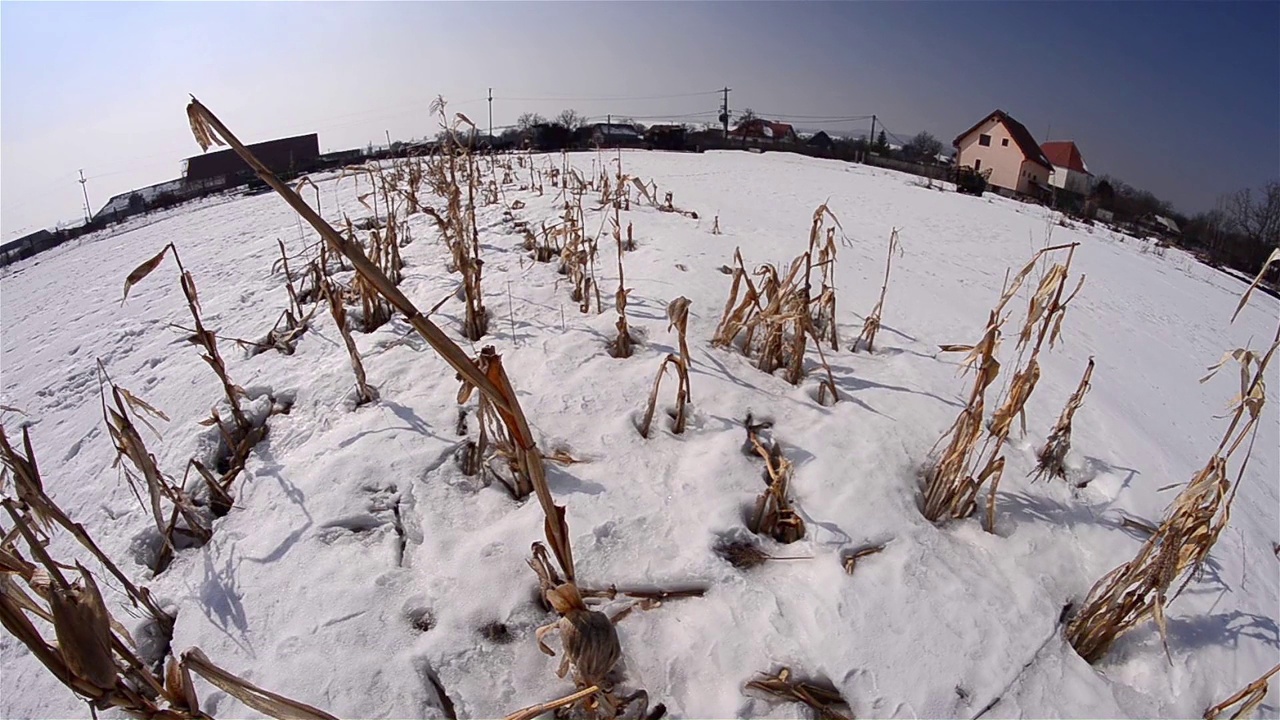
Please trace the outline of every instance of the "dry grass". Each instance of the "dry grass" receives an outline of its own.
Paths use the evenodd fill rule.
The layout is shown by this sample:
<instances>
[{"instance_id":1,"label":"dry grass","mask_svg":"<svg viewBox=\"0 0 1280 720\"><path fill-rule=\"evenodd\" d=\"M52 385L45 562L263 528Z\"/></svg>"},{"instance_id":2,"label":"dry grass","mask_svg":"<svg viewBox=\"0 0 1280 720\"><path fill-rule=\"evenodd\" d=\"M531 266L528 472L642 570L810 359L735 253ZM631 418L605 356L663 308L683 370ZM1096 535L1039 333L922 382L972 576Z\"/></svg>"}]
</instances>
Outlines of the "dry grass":
<instances>
[{"instance_id":1,"label":"dry grass","mask_svg":"<svg viewBox=\"0 0 1280 720\"><path fill-rule=\"evenodd\" d=\"M746 683L746 688L759 691L780 699L802 703L812 709L819 720L846 720L853 716L839 712L836 708L841 707L850 708L849 704L840 694L836 688L828 683L811 680L793 679L788 668L783 667L775 676L760 672L761 678Z\"/></svg>"},{"instance_id":2,"label":"dry grass","mask_svg":"<svg viewBox=\"0 0 1280 720\"><path fill-rule=\"evenodd\" d=\"M854 346L856 351L860 346L873 353L875 338L881 326L881 318L884 307L891 269L892 259L896 252L901 257L901 249L898 239L898 231L895 227L891 232L888 247L884 280L878 302L870 313L865 317L863 330Z\"/></svg>"},{"instance_id":3,"label":"dry grass","mask_svg":"<svg viewBox=\"0 0 1280 720\"><path fill-rule=\"evenodd\" d=\"M1085 371L1076 389L1069 398L1058 420L1052 429L1045 444L1037 454L1037 465L1033 472L1033 481L1044 477L1066 479L1067 471L1065 464L1066 455L1070 448L1073 417L1082 405L1085 397L1091 386L1090 381L1095 366L1094 359L1090 357Z\"/></svg>"},{"instance_id":4,"label":"dry grass","mask_svg":"<svg viewBox=\"0 0 1280 720\"><path fill-rule=\"evenodd\" d=\"M1231 360L1240 365L1240 390L1229 413L1229 423L1213 455L1180 492L1163 519L1132 560L1112 570L1092 587L1079 613L1067 627L1067 639L1086 662L1095 663L1103 657L1120 636L1153 617L1168 654L1164 610L1202 566L1229 519L1231 505L1250 457L1266 396L1265 371L1280 345L1280 326L1269 349L1261 355L1251 350L1232 350L1202 382ZM1239 456L1234 482L1229 477L1228 472L1234 457ZM1179 578L1184 578L1176 590L1169 594Z\"/></svg>"},{"instance_id":5,"label":"dry grass","mask_svg":"<svg viewBox=\"0 0 1280 720\"><path fill-rule=\"evenodd\" d=\"M1230 720L1235 720L1248 717L1263 701L1268 691L1269 679L1280 671L1280 664L1278 664L1248 685L1222 702L1206 709L1203 716L1204 720L1216 720L1228 709L1233 705L1240 704L1230 716Z\"/></svg>"}]
</instances>

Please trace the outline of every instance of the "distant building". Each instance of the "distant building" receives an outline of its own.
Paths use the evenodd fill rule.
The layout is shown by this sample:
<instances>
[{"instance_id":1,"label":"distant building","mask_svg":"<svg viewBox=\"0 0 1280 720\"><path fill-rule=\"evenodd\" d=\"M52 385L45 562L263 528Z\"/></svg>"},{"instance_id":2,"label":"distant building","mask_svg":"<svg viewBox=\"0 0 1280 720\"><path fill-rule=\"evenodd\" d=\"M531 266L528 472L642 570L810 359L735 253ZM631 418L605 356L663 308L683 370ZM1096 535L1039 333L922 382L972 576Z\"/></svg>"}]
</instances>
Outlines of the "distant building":
<instances>
[{"instance_id":1,"label":"distant building","mask_svg":"<svg viewBox=\"0 0 1280 720\"><path fill-rule=\"evenodd\" d=\"M952 146L957 150L955 163L959 166L972 166L976 171L991 170L989 185L1017 194L1044 198L1053 166L1025 126L1001 110L996 110L956 137Z\"/></svg>"},{"instance_id":2,"label":"distant building","mask_svg":"<svg viewBox=\"0 0 1280 720\"><path fill-rule=\"evenodd\" d=\"M770 121L758 118L743 121L733 131L734 136L747 141L765 144L797 141L797 136L795 130L790 124Z\"/></svg>"},{"instance_id":3,"label":"distant building","mask_svg":"<svg viewBox=\"0 0 1280 720\"><path fill-rule=\"evenodd\" d=\"M110 198L104 206L92 216L94 222L105 221L114 222L153 210L171 206L198 197L210 194L226 188L228 184L227 176L218 176L213 178L198 180L181 178L125 192Z\"/></svg>"},{"instance_id":4,"label":"distant building","mask_svg":"<svg viewBox=\"0 0 1280 720\"><path fill-rule=\"evenodd\" d=\"M1041 144L1041 150L1055 168L1048 181L1051 186L1079 196L1087 196L1092 188L1092 175L1089 171L1076 144L1072 141L1052 141Z\"/></svg>"},{"instance_id":5,"label":"distant building","mask_svg":"<svg viewBox=\"0 0 1280 720\"><path fill-rule=\"evenodd\" d=\"M1140 219L1136 224L1139 229L1144 230L1161 238L1170 239L1180 235L1181 231L1177 223L1172 219L1162 215L1156 214L1150 214Z\"/></svg>"},{"instance_id":6,"label":"distant building","mask_svg":"<svg viewBox=\"0 0 1280 720\"><path fill-rule=\"evenodd\" d=\"M686 141L686 130L683 125L652 125L645 131L644 136L647 146L653 149L672 150L684 150Z\"/></svg>"},{"instance_id":7,"label":"distant building","mask_svg":"<svg viewBox=\"0 0 1280 720\"><path fill-rule=\"evenodd\" d=\"M599 123L588 126L587 131L590 145L603 148L622 147L640 147L643 143L642 134L633 126L629 124L607 123Z\"/></svg>"},{"instance_id":8,"label":"distant building","mask_svg":"<svg viewBox=\"0 0 1280 720\"><path fill-rule=\"evenodd\" d=\"M48 230L42 229L4 244L0 246L0 265L6 265L31 256L55 246L60 242L59 236Z\"/></svg>"},{"instance_id":9,"label":"distant building","mask_svg":"<svg viewBox=\"0 0 1280 720\"><path fill-rule=\"evenodd\" d=\"M317 163L320 153L317 133L268 141L247 146L248 150L272 171L278 174L289 174L308 171ZM231 149L197 155L187 159L185 178L190 181L207 180L220 177L233 178L253 176L253 170Z\"/></svg>"},{"instance_id":10,"label":"distant building","mask_svg":"<svg viewBox=\"0 0 1280 720\"><path fill-rule=\"evenodd\" d=\"M823 150L829 150L833 147L834 143L830 136L824 131L819 131L807 140L807 145Z\"/></svg>"}]
</instances>

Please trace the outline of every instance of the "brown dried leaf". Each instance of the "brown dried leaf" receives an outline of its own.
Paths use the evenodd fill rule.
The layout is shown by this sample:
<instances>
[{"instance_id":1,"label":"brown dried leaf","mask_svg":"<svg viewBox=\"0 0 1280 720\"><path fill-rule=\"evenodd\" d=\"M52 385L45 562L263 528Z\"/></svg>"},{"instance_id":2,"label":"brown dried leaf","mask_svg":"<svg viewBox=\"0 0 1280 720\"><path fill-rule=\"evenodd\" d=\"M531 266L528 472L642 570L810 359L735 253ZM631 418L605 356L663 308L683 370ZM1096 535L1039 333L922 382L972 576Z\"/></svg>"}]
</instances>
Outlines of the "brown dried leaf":
<instances>
[{"instance_id":1,"label":"brown dried leaf","mask_svg":"<svg viewBox=\"0 0 1280 720\"><path fill-rule=\"evenodd\" d=\"M166 254L174 246L168 243L159 253L140 265L131 272L126 279L121 304L122 306L131 287L145 278L162 262Z\"/></svg>"},{"instance_id":2,"label":"brown dried leaf","mask_svg":"<svg viewBox=\"0 0 1280 720\"><path fill-rule=\"evenodd\" d=\"M279 720L338 720L335 717L316 708L265 690L217 666L198 648L193 647L182 653L182 664L184 668L196 672L213 685L233 696L249 707Z\"/></svg>"}]
</instances>

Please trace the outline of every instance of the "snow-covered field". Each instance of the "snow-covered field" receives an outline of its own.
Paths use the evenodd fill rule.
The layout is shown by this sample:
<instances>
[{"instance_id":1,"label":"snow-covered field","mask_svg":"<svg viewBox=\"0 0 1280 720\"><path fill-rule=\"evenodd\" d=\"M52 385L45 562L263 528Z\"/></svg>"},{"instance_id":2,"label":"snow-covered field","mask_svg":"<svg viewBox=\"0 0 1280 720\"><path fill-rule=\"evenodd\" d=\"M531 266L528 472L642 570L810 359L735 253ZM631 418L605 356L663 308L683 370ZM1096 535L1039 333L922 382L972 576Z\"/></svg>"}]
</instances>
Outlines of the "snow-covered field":
<instances>
[{"instance_id":1,"label":"snow-covered field","mask_svg":"<svg viewBox=\"0 0 1280 720\"><path fill-rule=\"evenodd\" d=\"M796 717L806 709L742 691L746 680L781 666L832 681L861 717L1197 717L1280 660L1280 487L1280 436L1273 372L1262 428L1230 519L1205 571L1168 609L1170 664L1153 624L1135 630L1095 667L1080 659L1062 637L1058 616L1108 570L1131 558L1143 539L1124 518L1156 524L1177 490L1208 459L1224 429L1223 410L1238 388L1235 371L1198 382L1226 350L1271 339L1280 305L1261 294L1229 325L1243 285L1174 251L1158 257L1141 241L1097 229L1061 227L1047 209L989 196L980 199L918 187L909 175L785 154L625 152L624 172L650 180L699 220L636 205L627 214L639 248L624 257L631 325L644 342L630 360L609 357L616 278L610 242L596 265L607 311L581 315L554 264L534 264L497 204L478 214L491 333L473 346L458 333L463 304L451 298L433 316L464 348L497 347L543 450L563 449L583 463L548 467L551 490L566 508L581 583L593 587L707 585L706 597L672 601L619 622L628 688L643 688L675 717ZM352 371L333 321L323 312L291 356L221 345L232 378L250 392L295 400L251 457L232 512L216 522L211 543L183 553L155 580L137 559L152 524L115 469L99 406L96 364L171 417L148 442L165 472L180 477L189 457L206 452L210 430L197 424L220 398L219 383L176 325L191 326L171 260L120 300L125 275L167 243L175 242L198 285L206 324L224 335L259 339L287 305L275 239L297 252L316 238L277 196L262 195L186 208L149 224L47 253L8 269L0 282L0 402L23 410L3 417L11 434L26 421L50 493L125 569L178 609L174 649L200 646L213 661L265 687L345 717L429 717L443 714L433 680L445 689L460 717L494 717L571 691L532 636L550 618L533 601L537 579L524 562L542 531L542 510L459 472L455 374L399 319L357 340L380 401L351 410ZM1046 243L1079 242L1072 270L1088 276L1064 323L1064 343L1042 354L1042 378L1028 405L1028 434L1014 431L997 503L997 535L984 533L977 518L934 527L918 511L918 472L964 402L969 381L938 344L976 342L1006 276ZM719 271L739 246L748 266L788 262L805 249L812 210L825 200L844 226L836 273L842 351L827 354L843 402L824 408L813 399L815 378L796 388L709 344L731 281ZM792 546L764 545L772 554L813 558L736 571L711 549L723 537L747 536L743 517L761 488L761 463L743 452L746 414L767 420L795 466L793 493L810 533ZM634 429L662 356L675 348L664 305L681 294L691 299L692 417L683 437L668 432L665 415L647 442ZM0 638L0 717L83 717L89 711L8 634ZM1076 418L1070 466L1082 489L1025 479L1039 447L1092 355L1097 361L1092 390ZM402 289L424 309L457 288L432 222L417 215ZM875 355L847 351L880 290L887 239L895 226L901 235ZM318 179L325 217L366 216L352 180ZM544 196L507 186L505 199L528 203L514 214L536 226L561 212L549 183ZM229 696L201 685L206 712L231 718L253 714ZM886 543L846 576L841 552ZM595 153L569 156L585 176L599 165ZM1273 686L1260 713L1276 716L1280 694ZM65 556L75 549L61 536L53 547ZM588 210L587 229L595 233L601 215ZM673 405L673 377L660 402Z\"/></svg>"}]
</instances>

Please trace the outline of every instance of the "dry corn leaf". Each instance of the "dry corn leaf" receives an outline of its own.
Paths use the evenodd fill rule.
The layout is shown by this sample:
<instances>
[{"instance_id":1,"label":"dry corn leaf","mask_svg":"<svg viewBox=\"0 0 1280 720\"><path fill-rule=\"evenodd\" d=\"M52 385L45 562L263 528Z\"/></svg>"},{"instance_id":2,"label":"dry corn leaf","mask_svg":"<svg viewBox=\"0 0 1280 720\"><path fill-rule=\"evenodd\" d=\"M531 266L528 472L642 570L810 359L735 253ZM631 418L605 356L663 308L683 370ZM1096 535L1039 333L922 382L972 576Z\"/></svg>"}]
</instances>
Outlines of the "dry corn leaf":
<instances>
[{"instance_id":1,"label":"dry corn leaf","mask_svg":"<svg viewBox=\"0 0 1280 720\"><path fill-rule=\"evenodd\" d=\"M1280 263L1280 248L1276 248L1271 253L1260 269L1257 275L1250 285L1243 294L1238 305L1231 318L1232 323L1246 304L1253 291L1261 282L1270 267L1274 263Z\"/></svg>"},{"instance_id":2,"label":"dry corn leaf","mask_svg":"<svg viewBox=\"0 0 1280 720\"><path fill-rule=\"evenodd\" d=\"M338 720L333 716L311 706L262 689L212 663L206 655L198 648L193 647L182 653L182 666L197 673L213 685L233 696L252 709L280 720Z\"/></svg>"},{"instance_id":3,"label":"dry corn leaf","mask_svg":"<svg viewBox=\"0 0 1280 720\"><path fill-rule=\"evenodd\" d=\"M157 254L137 267L127 276L122 297L121 304L123 304L131 287L149 275L162 261L172 246L172 244L168 244Z\"/></svg>"},{"instance_id":4,"label":"dry corn leaf","mask_svg":"<svg viewBox=\"0 0 1280 720\"><path fill-rule=\"evenodd\" d=\"M82 582L65 588L55 585L49 601L59 649L68 668L76 675L104 691L114 687L118 671L112 655L110 618L100 593L90 573L77 563Z\"/></svg>"}]
</instances>

